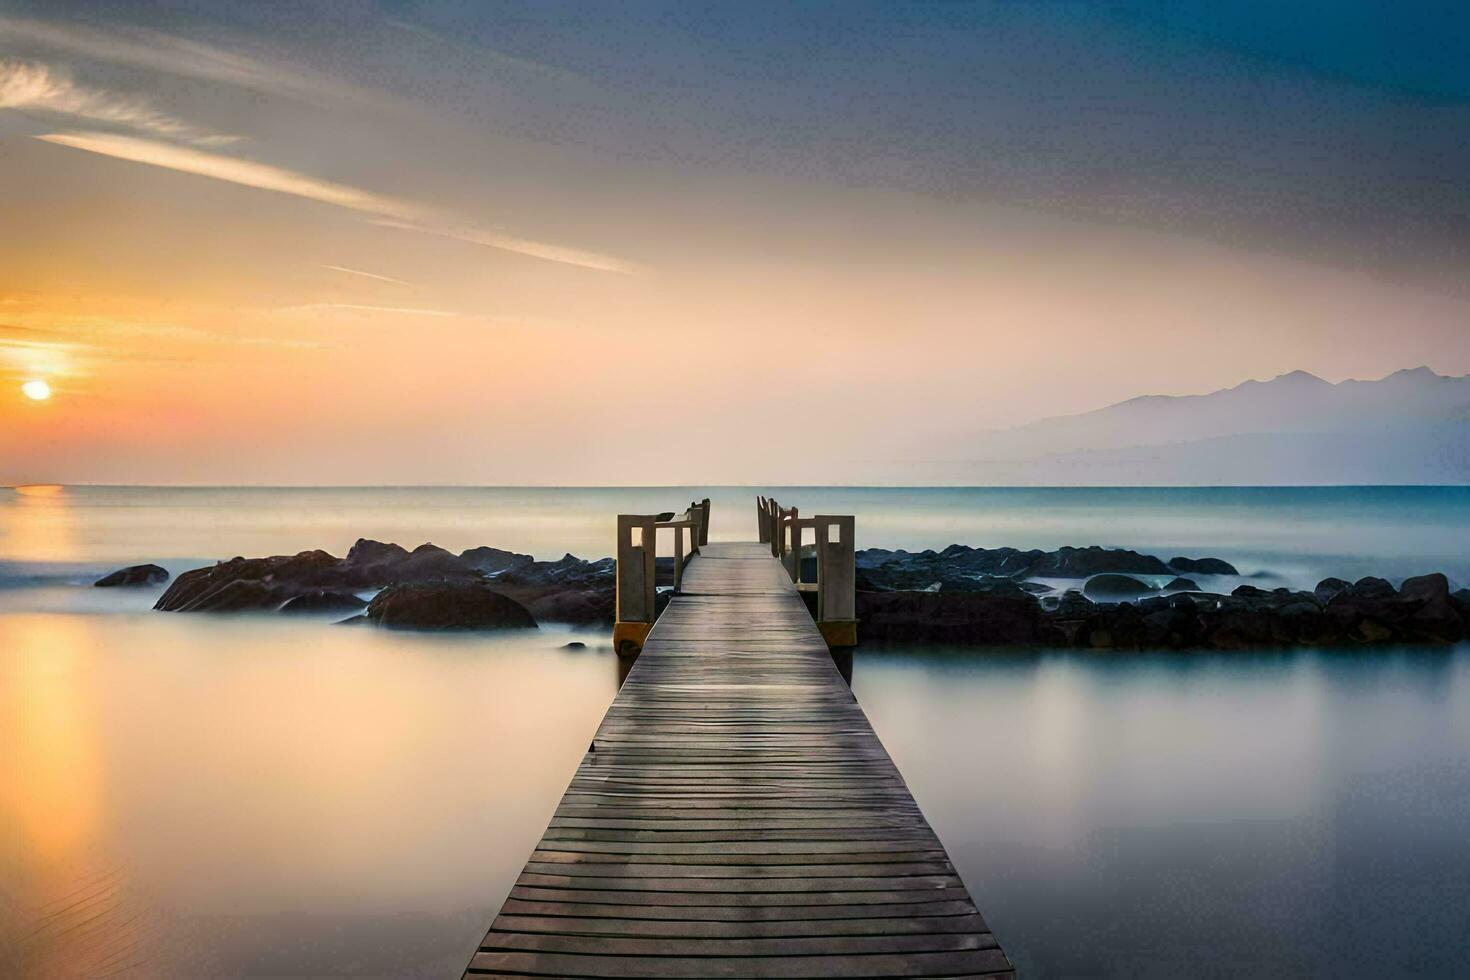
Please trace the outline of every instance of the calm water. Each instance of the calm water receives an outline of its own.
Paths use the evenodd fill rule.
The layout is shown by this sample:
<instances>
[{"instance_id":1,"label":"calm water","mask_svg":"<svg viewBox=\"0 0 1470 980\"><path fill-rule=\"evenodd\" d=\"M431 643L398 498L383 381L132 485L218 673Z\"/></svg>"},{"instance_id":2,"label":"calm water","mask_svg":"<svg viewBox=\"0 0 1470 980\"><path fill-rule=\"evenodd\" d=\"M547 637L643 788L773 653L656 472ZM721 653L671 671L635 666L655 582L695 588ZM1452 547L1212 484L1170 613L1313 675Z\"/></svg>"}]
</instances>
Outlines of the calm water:
<instances>
[{"instance_id":1,"label":"calm water","mask_svg":"<svg viewBox=\"0 0 1470 980\"><path fill-rule=\"evenodd\" d=\"M606 554L614 512L674 508L695 490L197 490L0 488L0 742L0 975L457 975L543 827L617 686L617 661L596 634L583 652L560 649L572 634L550 630L485 638L390 634L263 617L199 618L149 613L153 596L72 585L120 564L154 559L176 570L217 558L324 547L341 554L358 535L459 548L488 543L546 556ZM853 687L1008 950L1028 975L1470 975L1470 846L1470 649L1169 657L859 650ZM1113 544L1166 553L1214 554L1292 582L1373 571L1395 577L1438 568L1470 584L1470 490L1345 488L1324 490L792 490L779 493L811 512L857 513L861 546ZM716 490L715 536L748 537L751 490Z\"/></svg>"}]
</instances>

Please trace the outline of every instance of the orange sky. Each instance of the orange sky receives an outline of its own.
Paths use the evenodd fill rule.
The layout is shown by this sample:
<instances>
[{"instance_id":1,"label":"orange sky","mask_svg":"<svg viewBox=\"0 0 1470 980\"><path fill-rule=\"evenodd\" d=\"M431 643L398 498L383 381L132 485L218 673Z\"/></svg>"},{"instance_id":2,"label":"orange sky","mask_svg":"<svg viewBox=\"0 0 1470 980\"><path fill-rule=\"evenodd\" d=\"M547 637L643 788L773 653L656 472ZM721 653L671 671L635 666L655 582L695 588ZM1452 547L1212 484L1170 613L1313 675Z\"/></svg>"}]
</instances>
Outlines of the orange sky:
<instances>
[{"instance_id":1,"label":"orange sky","mask_svg":"<svg viewBox=\"0 0 1470 980\"><path fill-rule=\"evenodd\" d=\"M594 151L572 139L538 137L522 106L502 131L482 100L471 119L449 87L330 72L300 49L194 24L188 39L113 25L78 26L37 17L0 20L0 25L0 482L419 483L905 482L915 445L952 458L968 432L1095 407L1138 394L1198 392L1301 368L1336 380L1426 363L1445 373L1470 373L1470 297L1434 276L1407 276L1328 253L1023 205L981 192L952 195L892 182L830 179L820 172L720 166L649 151L643 158ZM499 85L564 121L595 82L559 66L498 60L485 48L485 92ZM49 381L54 397L34 403L19 392L26 379ZM452 38L429 33L421 43L465 58Z\"/></svg>"}]
</instances>

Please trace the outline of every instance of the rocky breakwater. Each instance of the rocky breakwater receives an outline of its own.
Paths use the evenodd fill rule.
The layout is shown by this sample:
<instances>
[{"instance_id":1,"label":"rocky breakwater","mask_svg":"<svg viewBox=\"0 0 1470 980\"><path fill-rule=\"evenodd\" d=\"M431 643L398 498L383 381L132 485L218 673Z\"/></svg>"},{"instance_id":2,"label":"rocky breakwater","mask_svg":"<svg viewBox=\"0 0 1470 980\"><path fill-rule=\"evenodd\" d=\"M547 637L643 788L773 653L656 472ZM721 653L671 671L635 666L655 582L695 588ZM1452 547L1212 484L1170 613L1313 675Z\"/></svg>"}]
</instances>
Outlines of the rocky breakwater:
<instances>
[{"instance_id":1,"label":"rocky breakwater","mask_svg":"<svg viewBox=\"0 0 1470 980\"><path fill-rule=\"evenodd\" d=\"M488 626L503 619L509 625L516 617L486 593L504 597L537 621L586 626L610 625L614 619L615 583L613 559L587 561L568 555L555 562L537 562L532 556L486 547L470 549L457 555L429 543L410 551L396 544L360 539L343 559L321 550L261 558L238 558L180 574L154 606L160 611L189 612L279 611L284 612L351 612L366 609L365 620L390 625L416 624L414 628L465 628L473 621ZM358 595L380 590L374 607Z\"/></svg>"},{"instance_id":2,"label":"rocky breakwater","mask_svg":"<svg viewBox=\"0 0 1470 980\"><path fill-rule=\"evenodd\" d=\"M1115 549L1060 549L1054 552L955 547L923 553L870 551L859 554L858 616L865 641L1007 647L1076 647L1111 650L1178 649L1226 649L1455 643L1470 636L1470 590L1453 590L1445 575L1433 574L1406 579L1398 589L1382 578L1365 578L1353 583L1327 578L1311 592L1240 584L1225 592L1205 592L1192 578L1239 581L1237 569L1220 559L1159 558ZM1058 580L1075 580L1075 587L1058 587Z\"/></svg>"}]
</instances>

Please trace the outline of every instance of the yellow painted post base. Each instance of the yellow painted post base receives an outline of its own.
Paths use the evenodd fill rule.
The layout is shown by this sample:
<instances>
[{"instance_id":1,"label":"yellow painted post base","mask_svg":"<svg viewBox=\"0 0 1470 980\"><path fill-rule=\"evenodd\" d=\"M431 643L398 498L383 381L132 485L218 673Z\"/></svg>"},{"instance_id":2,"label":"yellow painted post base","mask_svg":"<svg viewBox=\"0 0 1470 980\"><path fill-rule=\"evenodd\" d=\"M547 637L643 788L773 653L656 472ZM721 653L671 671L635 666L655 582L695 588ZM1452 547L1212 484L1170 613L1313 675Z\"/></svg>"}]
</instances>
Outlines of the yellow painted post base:
<instances>
[{"instance_id":1,"label":"yellow painted post base","mask_svg":"<svg viewBox=\"0 0 1470 980\"><path fill-rule=\"evenodd\" d=\"M829 649L849 648L857 646L857 620L846 620L844 621L823 621L817 623L818 628Z\"/></svg>"},{"instance_id":2,"label":"yellow painted post base","mask_svg":"<svg viewBox=\"0 0 1470 980\"><path fill-rule=\"evenodd\" d=\"M653 624L641 622L616 622L613 633L613 646L619 656L630 657L636 656L640 652Z\"/></svg>"}]
</instances>

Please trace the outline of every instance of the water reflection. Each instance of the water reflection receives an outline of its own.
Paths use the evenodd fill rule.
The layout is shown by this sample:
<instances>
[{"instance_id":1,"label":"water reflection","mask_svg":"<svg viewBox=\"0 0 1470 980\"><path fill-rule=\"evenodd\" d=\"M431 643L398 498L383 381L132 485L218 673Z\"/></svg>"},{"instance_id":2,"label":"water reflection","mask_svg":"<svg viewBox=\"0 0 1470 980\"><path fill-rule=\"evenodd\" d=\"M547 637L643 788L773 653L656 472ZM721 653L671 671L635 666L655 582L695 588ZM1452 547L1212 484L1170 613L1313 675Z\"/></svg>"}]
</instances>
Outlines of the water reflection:
<instances>
[{"instance_id":1,"label":"water reflection","mask_svg":"<svg viewBox=\"0 0 1470 980\"><path fill-rule=\"evenodd\" d=\"M0 899L0 975L94 975L119 970L143 976L212 974L448 976L460 970L537 838L616 689L611 652L559 650L570 635L542 632L486 638L375 633L252 617L194 619L143 614L98 616L0 613Z\"/></svg>"},{"instance_id":2,"label":"water reflection","mask_svg":"<svg viewBox=\"0 0 1470 980\"><path fill-rule=\"evenodd\" d=\"M1388 975L1470 976L1470 941L1462 927L1470 870L1462 829L1470 824L1470 646L1449 651L1319 652L1207 655L996 654L938 650L858 650L853 689L1005 946L1026 976ZM1343 925L1370 914L1370 931Z\"/></svg>"}]
</instances>

